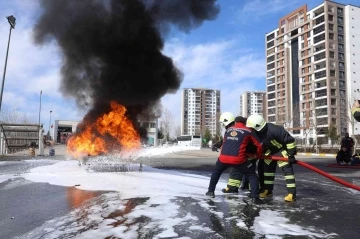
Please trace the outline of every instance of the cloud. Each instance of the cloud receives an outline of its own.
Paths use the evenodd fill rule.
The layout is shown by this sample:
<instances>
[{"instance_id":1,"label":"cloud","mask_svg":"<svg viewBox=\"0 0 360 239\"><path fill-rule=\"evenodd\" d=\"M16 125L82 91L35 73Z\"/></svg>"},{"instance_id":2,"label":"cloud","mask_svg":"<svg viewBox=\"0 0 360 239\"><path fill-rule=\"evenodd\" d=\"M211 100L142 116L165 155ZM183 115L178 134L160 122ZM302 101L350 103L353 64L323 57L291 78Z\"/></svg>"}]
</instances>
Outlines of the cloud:
<instances>
[{"instance_id":1,"label":"cloud","mask_svg":"<svg viewBox=\"0 0 360 239\"><path fill-rule=\"evenodd\" d=\"M24 113L28 119L35 123L38 123L39 107L40 102L39 95L40 91L43 90L42 101L41 121L45 124L45 130L49 125L49 111L52 110L52 119L59 119L80 120L85 113L76 109L72 99L64 98L58 90L60 83L61 54L55 42L45 46L36 46L33 42L33 33L32 28L36 20L35 14L39 11L38 1L28 0L15 0L13 1L5 1L0 4L0 16L6 16L13 15L17 18L15 27L12 31L3 96L1 108L13 110ZM0 43L0 57L1 77L5 59L9 33L9 25L5 18L0 23L0 33L3 39Z\"/></svg>"},{"instance_id":2,"label":"cloud","mask_svg":"<svg viewBox=\"0 0 360 239\"><path fill-rule=\"evenodd\" d=\"M17 19L17 24L12 33L2 106L22 112L35 122L38 122L39 106L39 91L43 90L42 101L41 120L47 130L49 121L49 111L53 110L52 119L75 120L81 120L85 112L76 108L73 99L64 97L58 90L60 85L61 54L55 42L44 46L34 46L32 27L36 20L36 15L39 10L38 2L30 0L15 0L5 2L0 4L0 15L8 16L13 14ZM178 92L164 96L162 100L163 106L170 110L174 116L175 125L180 125L181 101L181 88L202 87L221 90L221 110L239 113L239 96L246 90L257 90L265 87L265 63L262 54L258 54L257 50L245 47L244 39L223 39L202 43L188 43L183 39L170 39L165 46L164 53L172 58L176 64L184 73L184 80ZM0 44L0 67L4 65L5 56L9 31L9 25L6 20L0 22L0 33L3 38ZM250 6L246 7L251 10Z\"/></svg>"},{"instance_id":3,"label":"cloud","mask_svg":"<svg viewBox=\"0 0 360 239\"><path fill-rule=\"evenodd\" d=\"M171 111L174 116L175 125L180 125L181 117L181 93L183 88L201 87L219 90L221 90L221 112L230 111L237 115L240 111L239 105L241 93L248 90L261 89L265 87L265 60L253 49L243 47L233 40L225 40L212 42L201 44L186 44L182 41L178 39L173 39L167 43L164 52L172 58L176 64L184 72L184 80L180 88L176 94L169 94L163 97L162 102L163 106Z\"/></svg>"},{"instance_id":4,"label":"cloud","mask_svg":"<svg viewBox=\"0 0 360 239\"><path fill-rule=\"evenodd\" d=\"M284 0L247 0L245 4L243 6L239 11L239 19L241 23L247 24L253 21L257 21L261 18L268 15L274 14L280 12L284 10L291 11L296 9L296 4L299 3L299 0L290 0L292 1Z\"/></svg>"}]
</instances>

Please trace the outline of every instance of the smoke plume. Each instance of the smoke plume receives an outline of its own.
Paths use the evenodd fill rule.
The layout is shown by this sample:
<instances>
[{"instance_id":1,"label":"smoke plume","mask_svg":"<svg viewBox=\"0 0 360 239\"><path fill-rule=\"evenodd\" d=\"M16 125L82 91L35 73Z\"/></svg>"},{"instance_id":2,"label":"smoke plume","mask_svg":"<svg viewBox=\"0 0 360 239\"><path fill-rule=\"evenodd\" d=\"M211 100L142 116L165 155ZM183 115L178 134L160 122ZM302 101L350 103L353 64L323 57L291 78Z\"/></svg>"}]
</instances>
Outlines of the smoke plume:
<instances>
[{"instance_id":1,"label":"smoke plume","mask_svg":"<svg viewBox=\"0 0 360 239\"><path fill-rule=\"evenodd\" d=\"M85 0L41 0L42 13L35 27L35 42L40 45L55 40L61 49L63 62L61 70L62 78L60 89L64 96L70 96L75 98L78 105L90 107L90 111L86 114L86 118L92 120L105 113L109 110L110 101L115 101L125 106L128 110L133 122L139 113L151 111L151 107L158 104L161 97L168 93L176 92L182 82L182 74L176 67L171 59L163 54L164 38L173 25L180 30L187 32L194 28L199 27L204 21L214 19L219 12L219 8L215 0Z\"/></svg>"}]
</instances>

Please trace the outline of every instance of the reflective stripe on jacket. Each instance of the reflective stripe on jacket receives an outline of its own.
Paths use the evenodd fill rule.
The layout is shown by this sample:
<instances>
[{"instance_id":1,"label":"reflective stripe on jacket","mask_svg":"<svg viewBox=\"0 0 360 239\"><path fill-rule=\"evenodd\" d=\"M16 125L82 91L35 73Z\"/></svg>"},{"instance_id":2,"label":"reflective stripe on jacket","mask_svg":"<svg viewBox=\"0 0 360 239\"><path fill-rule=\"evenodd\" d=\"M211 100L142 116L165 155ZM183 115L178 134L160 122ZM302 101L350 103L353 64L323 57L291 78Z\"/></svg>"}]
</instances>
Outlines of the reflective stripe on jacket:
<instances>
[{"instance_id":1,"label":"reflective stripe on jacket","mask_svg":"<svg viewBox=\"0 0 360 239\"><path fill-rule=\"evenodd\" d=\"M273 155L280 152L285 151L287 151L286 152L288 156L292 156L296 155L296 145L295 140L289 133L289 132L284 129L284 127L276 125L271 123L267 123L267 127L266 131L260 134L259 133L260 140L263 144L264 151L265 155Z\"/></svg>"}]
</instances>

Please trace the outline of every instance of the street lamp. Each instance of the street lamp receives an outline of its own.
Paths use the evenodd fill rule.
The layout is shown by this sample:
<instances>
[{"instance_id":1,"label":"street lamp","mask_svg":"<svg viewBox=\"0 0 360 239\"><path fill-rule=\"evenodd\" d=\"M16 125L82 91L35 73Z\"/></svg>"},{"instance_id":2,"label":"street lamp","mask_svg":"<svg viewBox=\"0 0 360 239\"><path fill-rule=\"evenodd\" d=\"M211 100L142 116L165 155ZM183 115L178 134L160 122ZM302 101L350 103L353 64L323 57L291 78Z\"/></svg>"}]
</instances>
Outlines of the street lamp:
<instances>
[{"instance_id":1,"label":"street lamp","mask_svg":"<svg viewBox=\"0 0 360 239\"><path fill-rule=\"evenodd\" d=\"M4 86L6 71L8 55L10 42L12 29L16 28L15 27L16 18L15 17L11 15L12 16L8 16L7 18L10 25L9 39L8 40L7 50L4 69L3 75L2 84L0 95L0 110L1 112L2 99Z\"/></svg>"},{"instance_id":2,"label":"street lamp","mask_svg":"<svg viewBox=\"0 0 360 239\"><path fill-rule=\"evenodd\" d=\"M50 130L51 120L51 116L52 110L50 110L50 115L49 128L49 135L51 138Z\"/></svg>"},{"instance_id":3,"label":"street lamp","mask_svg":"<svg viewBox=\"0 0 360 239\"><path fill-rule=\"evenodd\" d=\"M41 108L41 101L42 93L42 89L40 92L40 100L39 113L39 122L38 122L40 126L40 122Z\"/></svg>"}]
</instances>

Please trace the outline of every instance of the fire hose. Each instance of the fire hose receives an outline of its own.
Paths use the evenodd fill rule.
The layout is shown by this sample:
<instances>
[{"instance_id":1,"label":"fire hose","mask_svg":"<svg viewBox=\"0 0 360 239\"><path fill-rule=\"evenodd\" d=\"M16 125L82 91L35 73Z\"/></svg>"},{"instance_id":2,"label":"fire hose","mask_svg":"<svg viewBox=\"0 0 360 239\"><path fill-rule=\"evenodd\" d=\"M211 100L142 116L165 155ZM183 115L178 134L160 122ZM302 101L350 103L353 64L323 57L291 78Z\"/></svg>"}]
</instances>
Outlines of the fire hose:
<instances>
[{"instance_id":1,"label":"fire hose","mask_svg":"<svg viewBox=\"0 0 360 239\"><path fill-rule=\"evenodd\" d=\"M297 164L298 164L313 171L322 175L338 183L350 188L360 191L360 186L354 185L350 183L339 178L329 174L319 169L304 162L297 160ZM275 156L264 156L266 157L262 157L262 159L269 159L279 161L287 161L287 158Z\"/></svg>"}]
</instances>

